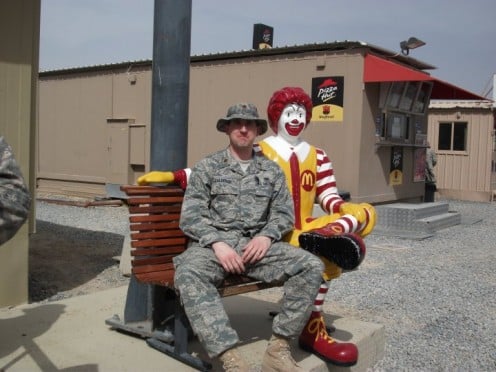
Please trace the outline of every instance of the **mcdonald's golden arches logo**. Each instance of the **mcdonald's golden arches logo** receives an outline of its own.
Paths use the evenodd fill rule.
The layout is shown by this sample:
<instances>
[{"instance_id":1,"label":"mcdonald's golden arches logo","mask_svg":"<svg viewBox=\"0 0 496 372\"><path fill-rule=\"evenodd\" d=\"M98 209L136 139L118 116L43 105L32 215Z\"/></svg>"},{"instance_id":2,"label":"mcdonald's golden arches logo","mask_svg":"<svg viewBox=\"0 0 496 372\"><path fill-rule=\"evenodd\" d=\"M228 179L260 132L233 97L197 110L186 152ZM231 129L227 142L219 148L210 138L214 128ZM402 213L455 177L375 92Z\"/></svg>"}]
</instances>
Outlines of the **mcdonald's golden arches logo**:
<instances>
[{"instance_id":1,"label":"mcdonald's golden arches logo","mask_svg":"<svg viewBox=\"0 0 496 372\"><path fill-rule=\"evenodd\" d=\"M301 186L304 190L308 192L312 190L315 184L316 178L315 174L309 170L305 170L301 175Z\"/></svg>"}]
</instances>

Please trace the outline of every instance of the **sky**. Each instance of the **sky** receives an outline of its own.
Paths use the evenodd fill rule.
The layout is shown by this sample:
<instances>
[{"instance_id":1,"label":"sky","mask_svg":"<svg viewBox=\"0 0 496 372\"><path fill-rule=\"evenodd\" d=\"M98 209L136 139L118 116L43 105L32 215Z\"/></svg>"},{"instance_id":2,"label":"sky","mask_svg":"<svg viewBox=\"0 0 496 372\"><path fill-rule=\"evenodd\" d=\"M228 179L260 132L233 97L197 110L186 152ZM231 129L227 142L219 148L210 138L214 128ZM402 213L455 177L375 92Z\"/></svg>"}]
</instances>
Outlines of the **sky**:
<instances>
[{"instance_id":1,"label":"sky","mask_svg":"<svg viewBox=\"0 0 496 372\"><path fill-rule=\"evenodd\" d=\"M248 50L252 48L253 24L262 23L274 27L273 47L279 47L338 41L359 41L400 53L400 42L414 36L424 41L426 45L409 51L411 57L435 66L429 73L435 77L477 94L492 98L493 76L496 72L496 0L489 0L299 0L192 0L191 56ZM40 71L89 66L151 59L153 48L153 24L154 0L42 0L40 39Z\"/></svg>"}]
</instances>

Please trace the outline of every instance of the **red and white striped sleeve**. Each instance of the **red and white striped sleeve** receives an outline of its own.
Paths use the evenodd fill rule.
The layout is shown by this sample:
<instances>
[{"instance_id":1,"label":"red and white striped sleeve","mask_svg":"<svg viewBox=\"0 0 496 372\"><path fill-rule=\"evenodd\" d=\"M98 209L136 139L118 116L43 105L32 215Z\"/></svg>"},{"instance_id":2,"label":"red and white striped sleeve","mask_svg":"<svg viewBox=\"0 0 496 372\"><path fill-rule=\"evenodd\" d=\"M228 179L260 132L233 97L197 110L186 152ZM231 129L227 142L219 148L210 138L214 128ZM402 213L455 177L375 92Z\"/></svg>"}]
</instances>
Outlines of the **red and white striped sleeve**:
<instances>
[{"instance_id":1,"label":"red and white striped sleeve","mask_svg":"<svg viewBox=\"0 0 496 372\"><path fill-rule=\"evenodd\" d=\"M316 183L317 189L316 193L318 202L325 211L330 214L339 212L339 207L344 201L339 195L333 170L332 164L324 150L317 148L317 181Z\"/></svg>"}]
</instances>

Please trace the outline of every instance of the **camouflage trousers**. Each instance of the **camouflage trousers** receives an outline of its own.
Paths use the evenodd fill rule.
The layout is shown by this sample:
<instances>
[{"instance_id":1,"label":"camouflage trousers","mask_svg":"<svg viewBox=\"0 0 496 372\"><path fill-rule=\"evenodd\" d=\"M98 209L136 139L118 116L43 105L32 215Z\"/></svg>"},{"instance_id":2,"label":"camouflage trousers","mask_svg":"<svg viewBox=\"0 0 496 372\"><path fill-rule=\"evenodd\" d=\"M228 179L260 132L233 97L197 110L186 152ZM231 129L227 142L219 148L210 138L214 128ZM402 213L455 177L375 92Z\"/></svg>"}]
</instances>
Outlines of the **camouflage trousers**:
<instances>
[{"instance_id":1,"label":"camouflage trousers","mask_svg":"<svg viewBox=\"0 0 496 372\"><path fill-rule=\"evenodd\" d=\"M184 309L194 332L197 336L210 357L215 357L239 342L238 333L232 328L216 287L220 285L227 274L219 263L212 249L199 246L192 243L186 251L174 259L176 271L175 276L175 285L180 294ZM246 270L245 275L255 279L270 283L275 282L284 282L284 293L279 314L274 318L272 329L275 334L290 337L298 335L308 319L313 302L318 292L322 279L323 264L319 258L301 249L296 248L284 242L275 242L270 248L264 258L257 263L245 266ZM249 238L241 240L235 249L240 253L242 248L247 242Z\"/></svg>"}]
</instances>

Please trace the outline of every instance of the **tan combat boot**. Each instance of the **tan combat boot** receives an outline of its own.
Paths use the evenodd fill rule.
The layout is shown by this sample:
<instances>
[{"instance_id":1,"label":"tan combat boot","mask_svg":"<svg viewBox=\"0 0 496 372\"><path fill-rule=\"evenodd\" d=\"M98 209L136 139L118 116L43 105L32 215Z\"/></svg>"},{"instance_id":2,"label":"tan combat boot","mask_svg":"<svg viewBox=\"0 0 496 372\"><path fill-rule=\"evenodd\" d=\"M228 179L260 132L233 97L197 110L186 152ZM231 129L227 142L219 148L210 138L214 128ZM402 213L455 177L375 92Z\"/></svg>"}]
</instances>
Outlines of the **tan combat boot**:
<instances>
[{"instance_id":1,"label":"tan combat boot","mask_svg":"<svg viewBox=\"0 0 496 372\"><path fill-rule=\"evenodd\" d=\"M249 366L243 358L239 354L237 348L232 348L222 353L219 357L223 365L224 371L229 372L249 372Z\"/></svg>"},{"instance_id":2,"label":"tan combat boot","mask_svg":"<svg viewBox=\"0 0 496 372\"><path fill-rule=\"evenodd\" d=\"M262 372L302 372L306 371L296 364L296 362L291 355L288 340L282 337L276 335L272 335L271 339L270 339L262 361Z\"/></svg>"}]
</instances>

